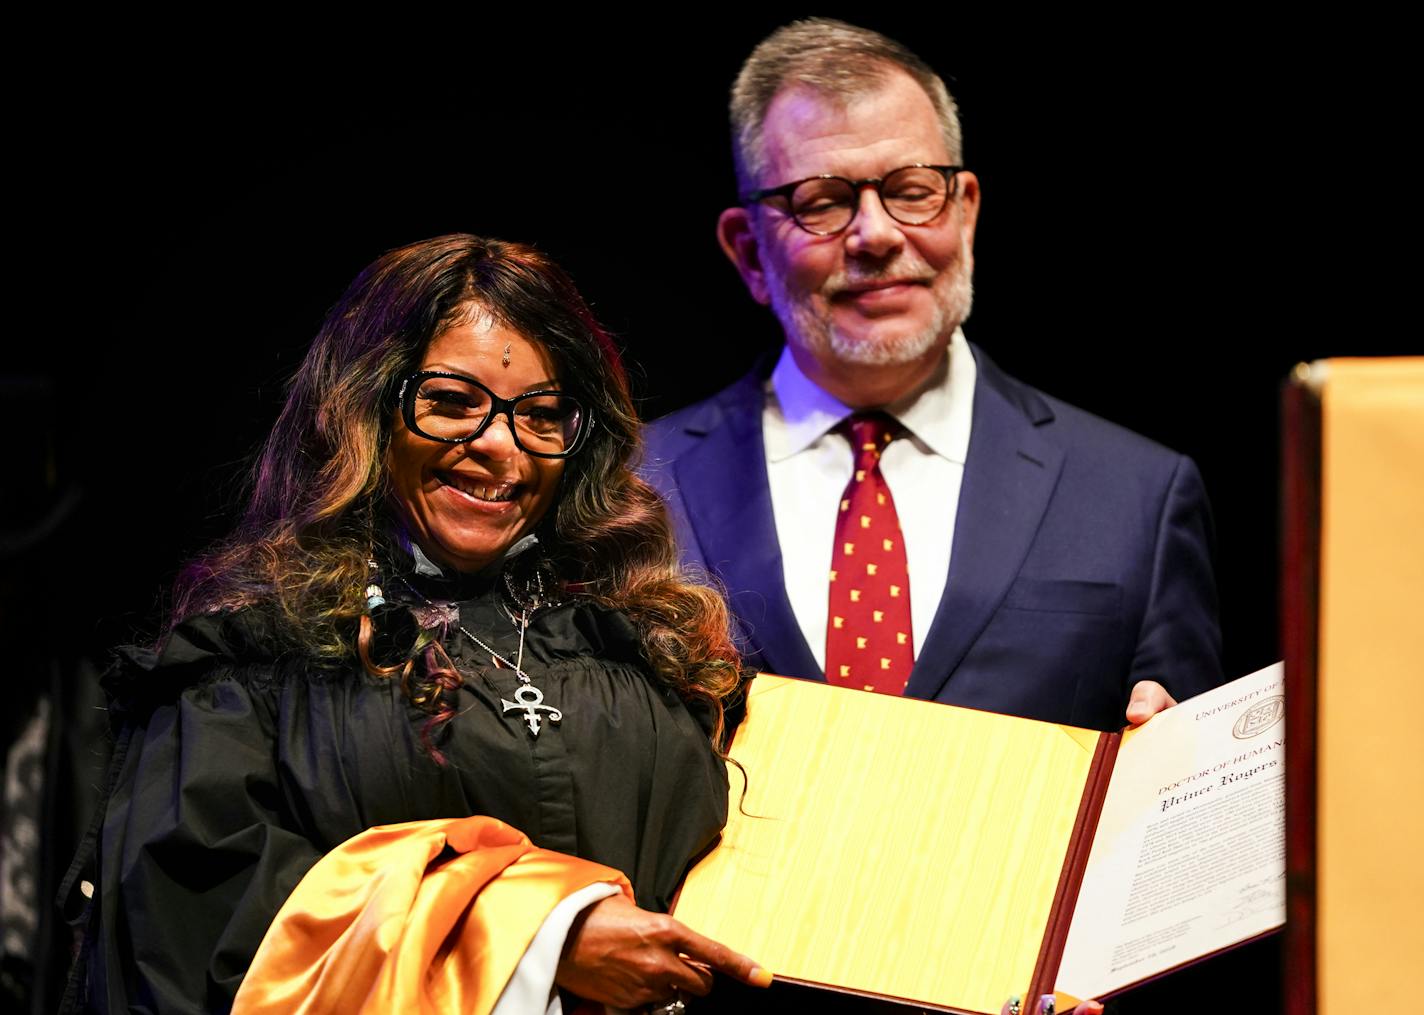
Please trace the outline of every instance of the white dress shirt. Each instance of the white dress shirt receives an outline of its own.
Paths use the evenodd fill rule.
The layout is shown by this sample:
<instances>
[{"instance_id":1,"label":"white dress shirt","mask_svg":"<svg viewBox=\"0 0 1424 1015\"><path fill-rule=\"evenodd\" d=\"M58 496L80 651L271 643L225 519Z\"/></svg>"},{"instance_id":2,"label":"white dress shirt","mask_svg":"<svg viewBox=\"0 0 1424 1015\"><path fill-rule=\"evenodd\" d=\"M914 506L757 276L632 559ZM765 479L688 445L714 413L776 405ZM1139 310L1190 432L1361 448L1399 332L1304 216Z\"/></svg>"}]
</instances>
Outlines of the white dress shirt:
<instances>
[{"instance_id":1,"label":"white dress shirt","mask_svg":"<svg viewBox=\"0 0 1424 1015\"><path fill-rule=\"evenodd\" d=\"M763 426L769 485L787 592L799 625L818 664L824 669L830 571L839 502L854 467L849 438L832 430L854 411L815 385L796 365L789 350L784 350L767 384ZM890 443L881 457L881 470L895 502L907 553L913 641L917 658L938 607L948 574L958 502L969 442L977 368L962 331L956 329L944 361L921 389L884 408L907 432Z\"/></svg>"}]
</instances>

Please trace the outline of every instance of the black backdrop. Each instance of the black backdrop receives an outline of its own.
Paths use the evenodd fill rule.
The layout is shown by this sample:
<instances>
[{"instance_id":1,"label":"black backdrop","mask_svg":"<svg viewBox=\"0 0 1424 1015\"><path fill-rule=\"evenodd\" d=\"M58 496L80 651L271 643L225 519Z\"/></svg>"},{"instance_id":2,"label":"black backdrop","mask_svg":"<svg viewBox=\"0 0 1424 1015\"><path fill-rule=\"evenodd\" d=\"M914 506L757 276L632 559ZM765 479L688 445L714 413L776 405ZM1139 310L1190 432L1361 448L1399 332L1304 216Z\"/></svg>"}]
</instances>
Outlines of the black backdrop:
<instances>
[{"instance_id":1,"label":"black backdrop","mask_svg":"<svg viewBox=\"0 0 1424 1015\"><path fill-rule=\"evenodd\" d=\"M93 651L151 630L163 587L180 563L231 524L246 462L277 412L284 384L327 308L354 274L384 249L441 232L470 231L538 243L562 262L625 347L647 415L674 409L731 381L778 338L772 318L748 299L714 243L713 221L732 194L724 93L742 57L762 35L800 13L661 12L642 16L469 15L296 29L282 22L51 25L12 37L11 97L11 336L2 373L51 379L55 395L8 425L15 446L32 448L54 431L57 487L81 490L81 506L43 559L54 586L93 590L96 604L54 606L79 621L72 640ZM968 163L983 185L972 337L1016 376L1196 457L1214 501L1227 671L1240 674L1276 659L1277 387L1294 362L1319 356L1405 352L1420 344L1383 309L1409 269L1395 253L1411 236L1395 153L1404 74L1391 25L1304 26L1207 10L1107 18L1074 13L992 26L957 11L888 15L821 7L906 40L943 73L962 104Z\"/></svg>"},{"instance_id":2,"label":"black backdrop","mask_svg":"<svg viewBox=\"0 0 1424 1015\"><path fill-rule=\"evenodd\" d=\"M82 522L59 552L100 573L109 601L93 640L102 644L142 623L177 565L230 523L244 464L276 413L287 378L325 311L356 271L387 247L461 229L540 244L562 262L624 345L648 416L675 408L728 383L779 336L771 316L750 301L714 243L713 222L733 193L724 114L725 89L752 44L795 11L756 16L548 19L349 25L297 37L283 25L194 29L188 43L160 52L137 25L93 26L29 83L14 127L18 321L8 371L59 377L60 478L84 489ZM1351 286L1383 291L1402 274L1363 233L1400 210L1388 193L1393 62L1340 31L1161 14L1150 23L1078 15L1011 29L832 10L907 40L945 74L963 109L967 164L979 173L985 198L976 247L976 310L966 330L1004 367L1027 381L1196 457L1215 505L1228 673L1275 659L1277 385L1294 362L1317 356L1405 351L1412 337L1375 320L1379 301Z\"/></svg>"}]
</instances>

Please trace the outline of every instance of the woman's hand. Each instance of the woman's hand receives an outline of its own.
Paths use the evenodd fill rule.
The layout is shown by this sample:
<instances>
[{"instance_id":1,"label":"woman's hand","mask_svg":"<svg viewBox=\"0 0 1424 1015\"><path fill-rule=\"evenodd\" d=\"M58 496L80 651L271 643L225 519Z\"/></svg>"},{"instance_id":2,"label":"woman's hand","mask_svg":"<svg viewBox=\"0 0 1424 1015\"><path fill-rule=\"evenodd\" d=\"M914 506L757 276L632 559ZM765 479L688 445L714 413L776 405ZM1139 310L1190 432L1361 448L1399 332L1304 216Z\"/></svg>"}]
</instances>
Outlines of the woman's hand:
<instances>
[{"instance_id":1,"label":"woman's hand","mask_svg":"<svg viewBox=\"0 0 1424 1015\"><path fill-rule=\"evenodd\" d=\"M664 1002L676 997L678 990L703 997L711 990L713 969L755 986L769 986L773 976L750 959L693 931L669 916L642 910L622 894L606 898L586 908L570 929L556 975L556 984L586 999L625 1008Z\"/></svg>"}]
</instances>

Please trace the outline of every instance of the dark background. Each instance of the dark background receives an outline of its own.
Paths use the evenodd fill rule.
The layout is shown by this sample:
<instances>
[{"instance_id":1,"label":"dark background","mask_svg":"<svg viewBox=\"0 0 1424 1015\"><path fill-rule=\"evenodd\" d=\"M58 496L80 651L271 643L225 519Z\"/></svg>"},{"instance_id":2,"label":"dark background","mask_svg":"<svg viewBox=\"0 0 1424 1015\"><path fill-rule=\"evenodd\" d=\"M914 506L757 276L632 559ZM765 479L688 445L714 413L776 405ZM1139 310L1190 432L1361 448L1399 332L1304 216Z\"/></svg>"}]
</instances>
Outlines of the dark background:
<instances>
[{"instance_id":1,"label":"dark background","mask_svg":"<svg viewBox=\"0 0 1424 1015\"><path fill-rule=\"evenodd\" d=\"M463 230L538 243L563 263L624 346L649 417L720 388L780 338L772 316L751 302L714 242L714 219L734 193L726 141L725 92L742 58L765 33L799 11L707 20L509 18L491 22L343 26L350 39L252 24L195 30L190 44L158 53L137 24L94 25L22 93L11 149L18 174L15 301L27 319L2 372L57 378L58 482L83 488L81 523L57 551L104 587L95 647L133 635L178 565L229 525L247 460L276 415L287 379L327 309L361 267L395 244ZM1294 363L1321 355L1403 353L1420 342L1383 317L1382 298L1407 269L1384 250L1403 202L1391 197L1393 118L1403 74L1388 52L1389 26L1363 31L1181 15L1134 22L1077 15L1004 31L957 18L885 17L829 9L906 40L945 75L962 106L968 165L980 175L984 198L976 248L976 308L966 333L1019 378L1195 457L1214 500L1227 672L1243 673L1275 659L1277 386ZM20 442L32 453L38 434L26 420Z\"/></svg>"},{"instance_id":2,"label":"dark background","mask_svg":"<svg viewBox=\"0 0 1424 1015\"><path fill-rule=\"evenodd\" d=\"M47 586L81 592L48 608L66 618L66 651L94 652L155 631L156 611L178 564L228 527L240 498L244 466L281 406L283 387L325 312L357 271L387 248L444 232L469 231L538 243L564 264L625 348L647 416L671 410L727 384L780 338L770 314L752 303L714 242L713 223L734 192L726 140L725 92L742 58L769 29L807 11L559 17L539 11L528 16L352 24L300 31L285 22L194 25L86 22L79 37L56 25L12 41L17 56L39 57L33 70L11 71L12 333L1 375L51 383L50 394L12 402L5 416L19 476L6 508L23 522L70 490L80 505L36 559ZM1195 457L1214 501L1227 673L1242 674L1276 659L1278 389L1293 363L1314 357L1415 352L1421 343L1384 308L1405 277L1414 209L1395 152L1405 97L1401 30L1386 24L1310 26L1208 11L1097 18L1079 13L993 26L937 8L894 17L832 4L813 12L845 17L906 41L943 74L962 105L966 154L983 187L971 337L1015 376ZM154 42L159 27L183 43Z\"/></svg>"}]
</instances>

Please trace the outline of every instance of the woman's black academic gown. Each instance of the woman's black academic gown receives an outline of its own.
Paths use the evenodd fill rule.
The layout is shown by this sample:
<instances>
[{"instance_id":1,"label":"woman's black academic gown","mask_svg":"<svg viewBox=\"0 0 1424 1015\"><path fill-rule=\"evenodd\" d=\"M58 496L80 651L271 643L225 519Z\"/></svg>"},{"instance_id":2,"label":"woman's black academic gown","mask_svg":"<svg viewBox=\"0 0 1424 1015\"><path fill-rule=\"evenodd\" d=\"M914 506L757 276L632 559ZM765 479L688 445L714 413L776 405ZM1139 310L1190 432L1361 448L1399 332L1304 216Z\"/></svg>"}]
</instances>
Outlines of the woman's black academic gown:
<instances>
[{"instance_id":1,"label":"woman's black academic gown","mask_svg":"<svg viewBox=\"0 0 1424 1015\"><path fill-rule=\"evenodd\" d=\"M640 906L664 911L688 864L711 843L726 819L727 786L724 766L711 749L704 719L650 677L634 628L624 616L576 601L534 614L526 635L523 669L563 718L532 735L522 711L505 709L521 685L512 670L492 666L489 654L452 627L443 642L466 679L457 693L458 712L436 739L447 764L437 765L421 741L428 716L408 703L396 679L372 678L357 664L327 670L276 652L257 611L193 619L177 627L159 654L129 649L109 679L117 732L112 788L98 843L97 921L91 924L83 1007L104 1011L226 1011L266 929L288 894L320 855L369 827L421 819L489 814L526 833L536 845L616 867L631 878ZM511 660L517 653L518 633L490 589L459 603L460 625ZM377 626L387 631L412 624L407 606L394 604L377 611Z\"/></svg>"}]
</instances>

